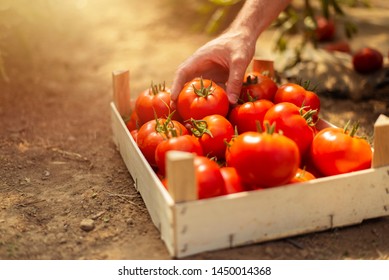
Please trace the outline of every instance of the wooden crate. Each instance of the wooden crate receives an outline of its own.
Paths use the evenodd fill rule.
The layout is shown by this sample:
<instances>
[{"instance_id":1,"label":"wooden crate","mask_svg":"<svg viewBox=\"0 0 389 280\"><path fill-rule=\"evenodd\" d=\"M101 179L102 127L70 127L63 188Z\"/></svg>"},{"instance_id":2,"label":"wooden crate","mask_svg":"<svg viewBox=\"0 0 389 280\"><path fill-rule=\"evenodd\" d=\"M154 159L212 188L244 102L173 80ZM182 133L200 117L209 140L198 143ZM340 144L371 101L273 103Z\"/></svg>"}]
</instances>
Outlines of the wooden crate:
<instances>
[{"instance_id":1,"label":"wooden crate","mask_svg":"<svg viewBox=\"0 0 389 280\"><path fill-rule=\"evenodd\" d=\"M111 102L111 110L113 138L124 161L135 182L136 189L140 192L154 224L158 228L171 256L179 258L202 252L245 245L360 223L364 220L389 215L389 118L383 115L378 118L375 124L374 152L373 165L371 169L346 174L321 178L291 186L284 186L258 191L245 192L201 200L195 200L195 190L193 161L194 155L181 152L169 152L167 170L169 193L164 187L140 151L125 125L116 105L129 98L128 85L128 72L114 72L114 84L115 102ZM323 122L322 126L329 125ZM124 113L126 109L121 106Z\"/></svg>"}]
</instances>

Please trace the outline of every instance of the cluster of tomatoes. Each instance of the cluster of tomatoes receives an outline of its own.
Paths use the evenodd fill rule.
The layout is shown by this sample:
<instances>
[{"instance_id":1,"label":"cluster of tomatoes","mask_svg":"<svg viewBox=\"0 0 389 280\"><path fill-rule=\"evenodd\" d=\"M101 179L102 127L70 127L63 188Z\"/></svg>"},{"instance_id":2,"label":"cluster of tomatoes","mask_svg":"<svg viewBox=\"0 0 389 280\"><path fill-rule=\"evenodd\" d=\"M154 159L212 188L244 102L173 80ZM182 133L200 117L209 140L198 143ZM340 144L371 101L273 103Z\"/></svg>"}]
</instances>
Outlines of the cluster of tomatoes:
<instances>
[{"instance_id":1,"label":"cluster of tomatoes","mask_svg":"<svg viewBox=\"0 0 389 280\"><path fill-rule=\"evenodd\" d=\"M187 83L181 92L175 104L175 109L171 108L170 91L163 85L152 85L137 97L132 114L126 124L141 151L167 188L165 164L167 152L173 150L189 152L196 154L194 162L197 181L197 193L199 199L244 191L263 189L305 181L321 177L361 170L370 167L373 152L367 141L355 135L356 129L343 129L330 127L318 131L316 125L320 108L320 98L312 91L294 83L287 83L279 86L270 78L259 73L252 72L247 74L244 80L238 104L233 106L229 104L226 93L223 88L207 79L197 78Z\"/></svg>"}]
</instances>

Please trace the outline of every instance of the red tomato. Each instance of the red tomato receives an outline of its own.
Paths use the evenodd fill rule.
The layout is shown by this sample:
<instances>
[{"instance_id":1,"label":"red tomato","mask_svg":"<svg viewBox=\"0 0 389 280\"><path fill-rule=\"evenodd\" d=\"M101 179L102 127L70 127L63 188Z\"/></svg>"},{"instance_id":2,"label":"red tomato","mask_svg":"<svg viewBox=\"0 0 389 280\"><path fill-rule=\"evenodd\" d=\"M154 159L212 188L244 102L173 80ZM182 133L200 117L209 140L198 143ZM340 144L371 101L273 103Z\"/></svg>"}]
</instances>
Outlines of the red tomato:
<instances>
[{"instance_id":1,"label":"red tomato","mask_svg":"<svg viewBox=\"0 0 389 280\"><path fill-rule=\"evenodd\" d=\"M299 107L304 106L306 110L317 110L316 117L319 113L320 109L320 100L317 94L312 91L308 90L301 86L297 84L293 83L287 83L280 86L277 91L274 97L274 103L288 102L292 103Z\"/></svg>"},{"instance_id":2,"label":"red tomato","mask_svg":"<svg viewBox=\"0 0 389 280\"><path fill-rule=\"evenodd\" d=\"M127 127L129 131L131 131L135 129L138 129L139 119L137 115L135 110L133 110L130 115L129 119L125 120L126 126Z\"/></svg>"},{"instance_id":3,"label":"red tomato","mask_svg":"<svg viewBox=\"0 0 389 280\"><path fill-rule=\"evenodd\" d=\"M191 120L191 130L194 135L198 138L203 150L204 154L209 157L216 157L217 160L223 160L225 156L226 147L226 143L228 143L234 135L234 129L230 122L224 117L220 115L210 115L205 117L201 120Z\"/></svg>"},{"instance_id":4,"label":"red tomato","mask_svg":"<svg viewBox=\"0 0 389 280\"><path fill-rule=\"evenodd\" d=\"M311 173L306 170L299 168L298 169L295 175L291 180L290 183L297 183L304 182L315 179L317 178Z\"/></svg>"},{"instance_id":5,"label":"red tomato","mask_svg":"<svg viewBox=\"0 0 389 280\"><path fill-rule=\"evenodd\" d=\"M300 162L300 157L298 148L295 142L283 135L270 131L261 133L255 132L245 132L232 139L229 146L226 151L226 165L235 168L241 179L243 184L248 186L263 187L272 187L282 185L288 183L295 174Z\"/></svg>"},{"instance_id":6,"label":"red tomato","mask_svg":"<svg viewBox=\"0 0 389 280\"><path fill-rule=\"evenodd\" d=\"M193 153L202 157L203 153L202 148L197 138L191 135L180 135L182 136L173 137L159 143L155 151L155 161L158 168L158 173L162 176L164 176L166 171L165 168L166 153L171 150L183 151Z\"/></svg>"},{"instance_id":7,"label":"red tomato","mask_svg":"<svg viewBox=\"0 0 389 280\"><path fill-rule=\"evenodd\" d=\"M176 106L179 114L184 121L191 119L201 119L209 115L218 114L225 117L227 115L229 108L229 102L225 90L210 80L199 78L195 78L184 86L178 97Z\"/></svg>"},{"instance_id":8,"label":"red tomato","mask_svg":"<svg viewBox=\"0 0 389 280\"><path fill-rule=\"evenodd\" d=\"M234 167L221 167L220 170L225 182L225 193L228 194L236 193L246 191L245 187L243 185L239 176Z\"/></svg>"},{"instance_id":9,"label":"red tomato","mask_svg":"<svg viewBox=\"0 0 389 280\"><path fill-rule=\"evenodd\" d=\"M356 71L362 74L366 74L371 73L380 69L383 67L383 56L381 52L375 49L368 47L366 47L359 50L353 55L353 59L352 61L355 72Z\"/></svg>"},{"instance_id":10,"label":"red tomato","mask_svg":"<svg viewBox=\"0 0 389 280\"><path fill-rule=\"evenodd\" d=\"M194 160L195 172L197 180L198 198L201 199L219 196L224 194L225 186L224 180L222 175L220 169L219 165L214 161L206 157L202 156L196 156Z\"/></svg>"},{"instance_id":11,"label":"red tomato","mask_svg":"<svg viewBox=\"0 0 389 280\"><path fill-rule=\"evenodd\" d=\"M247 74L246 75L241 89L240 98L241 102L243 103L248 101L252 101L260 99L266 99L272 101L278 87L276 83L269 77L256 72L252 72Z\"/></svg>"},{"instance_id":12,"label":"red tomato","mask_svg":"<svg viewBox=\"0 0 389 280\"><path fill-rule=\"evenodd\" d=\"M137 143L139 148L149 163L153 167L157 167L155 160L155 151L159 143L171 137L173 130L176 135L184 135L189 133L185 127L180 123L176 121L167 119L160 118L160 119L148 121L139 128L137 136Z\"/></svg>"},{"instance_id":13,"label":"red tomato","mask_svg":"<svg viewBox=\"0 0 389 280\"><path fill-rule=\"evenodd\" d=\"M257 123L261 124L261 129L264 130L263 124L263 120L266 113L274 104L270 101L265 99L258 99L260 100L246 102L242 104L239 104L231 110L229 115L229 119L232 125L237 128L239 134L249 131L258 131Z\"/></svg>"},{"instance_id":14,"label":"red tomato","mask_svg":"<svg viewBox=\"0 0 389 280\"><path fill-rule=\"evenodd\" d=\"M269 109L264 118L264 122L268 122L271 124L275 124L275 128L277 132L282 131L283 135L284 135L296 142L300 152L301 157L304 157L309 150L311 144L315 135L315 131L313 128L314 125L311 118L310 119L309 114L300 108L293 104L288 102L283 102L275 105Z\"/></svg>"},{"instance_id":15,"label":"red tomato","mask_svg":"<svg viewBox=\"0 0 389 280\"><path fill-rule=\"evenodd\" d=\"M329 41L333 39L334 39L336 30L335 25L333 19L327 19L326 17L322 16L316 16L316 20L317 26L315 30L316 39L319 41Z\"/></svg>"},{"instance_id":16,"label":"red tomato","mask_svg":"<svg viewBox=\"0 0 389 280\"><path fill-rule=\"evenodd\" d=\"M320 131L315 137L312 143L311 150L311 159L316 168L324 175L328 176L346 173L370 168L372 159L372 151L368 142L364 139L355 136L356 127L350 133L347 129L335 128L326 128Z\"/></svg>"},{"instance_id":17,"label":"red tomato","mask_svg":"<svg viewBox=\"0 0 389 280\"><path fill-rule=\"evenodd\" d=\"M131 130L130 133L136 143L137 141L138 129L133 129L135 130Z\"/></svg>"},{"instance_id":18,"label":"red tomato","mask_svg":"<svg viewBox=\"0 0 389 280\"><path fill-rule=\"evenodd\" d=\"M156 85L152 84L150 88L147 89L140 93L136 100L135 107L136 114L138 115L140 126L150 120L157 118L167 118L172 112L170 105L171 100L170 97L170 89L165 87L165 84L161 85L162 84Z\"/></svg>"}]
</instances>

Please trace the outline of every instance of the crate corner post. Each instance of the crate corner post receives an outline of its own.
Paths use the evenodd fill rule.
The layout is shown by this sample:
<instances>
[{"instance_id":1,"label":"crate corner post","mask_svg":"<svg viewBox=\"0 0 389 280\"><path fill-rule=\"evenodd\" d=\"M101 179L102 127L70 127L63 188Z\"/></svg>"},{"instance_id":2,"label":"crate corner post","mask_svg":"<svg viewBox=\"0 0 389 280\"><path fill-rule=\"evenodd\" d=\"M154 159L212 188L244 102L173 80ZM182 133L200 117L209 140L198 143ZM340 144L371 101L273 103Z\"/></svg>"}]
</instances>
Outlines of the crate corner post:
<instances>
[{"instance_id":1,"label":"crate corner post","mask_svg":"<svg viewBox=\"0 0 389 280\"><path fill-rule=\"evenodd\" d=\"M374 147L374 151L372 165L373 168L376 168L384 166L389 165L389 140L388 142L389 136L389 117L385 116L386 115L381 114L376 121L374 125L374 141L373 145Z\"/></svg>"}]
</instances>

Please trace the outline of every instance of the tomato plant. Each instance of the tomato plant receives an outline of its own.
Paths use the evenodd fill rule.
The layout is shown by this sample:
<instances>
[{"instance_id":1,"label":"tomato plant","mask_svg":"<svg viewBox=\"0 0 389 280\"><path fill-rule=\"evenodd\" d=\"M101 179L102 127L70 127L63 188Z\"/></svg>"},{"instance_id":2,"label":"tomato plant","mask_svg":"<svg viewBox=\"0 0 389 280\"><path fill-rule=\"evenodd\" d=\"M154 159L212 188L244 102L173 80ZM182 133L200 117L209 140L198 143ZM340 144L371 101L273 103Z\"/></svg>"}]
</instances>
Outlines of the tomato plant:
<instances>
[{"instance_id":1,"label":"tomato plant","mask_svg":"<svg viewBox=\"0 0 389 280\"><path fill-rule=\"evenodd\" d=\"M380 69L383 67L383 56L381 52L375 49L369 47L365 47L357 51L353 56L352 62L353 64L354 70L362 74L366 74L371 73Z\"/></svg>"},{"instance_id":2,"label":"tomato plant","mask_svg":"<svg viewBox=\"0 0 389 280\"><path fill-rule=\"evenodd\" d=\"M178 135L182 135L189 134L187 130L184 125L177 121L173 120L169 118L165 119L160 117L159 119L151 120L147 122L140 127L138 131L137 138L137 143L139 148L149 163L153 168L157 167L155 160L155 151L159 143L171 137L172 135L172 131Z\"/></svg>"},{"instance_id":3,"label":"tomato plant","mask_svg":"<svg viewBox=\"0 0 389 280\"><path fill-rule=\"evenodd\" d=\"M327 176L341 174L365 169L370 168L372 159L372 151L368 141L355 135L358 127L356 124L350 131L347 125L344 129L331 127L321 130L315 137L311 146L311 160L315 166L323 175Z\"/></svg>"},{"instance_id":4,"label":"tomato plant","mask_svg":"<svg viewBox=\"0 0 389 280\"><path fill-rule=\"evenodd\" d=\"M312 91L307 89L302 86L295 83L287 83L280 86L277 91L274 97L274 103L288 102L292 103L299 107L303 107L304 106L307 111L311 109L316 111L315 115L318 116L320 109L320 99L318 95ZM309 81L304 85L309 88Z\"/></svg>"},{"instance_id":5,"label":"tomato plant","mask_svg":"<svg viewBox=\"0 0 389 280\"><path fill-rule=\"evenodd\" d=\"M199 199L209 198L219 196L224 194L225 186L224 180L222 175L220 169L219 165L214 161L206 157L202 156L196 156L194 160L195 171L197 183L197 190Z\"/></svg>"},{"instance_id":6,"label":"tomato plant","mask_svg":"<svg viewBox=\"0 0 389 280\"><path fill-rule=\"evenodd\" d=\"M178 113L184 121L191 119L201 119L209 115L218 114L225 117L227 115L229 108L229 103L227 95L224 89L211 81L211 80L199 78L196 78L186 84L179 94L176 105Z\"/></svg>"},{"instance_id":7,"label":"tomato plant","mask_svg":"<svg viewBox=\"0 0 389 280\"><path fill-rule=\"evenodd\" d=\"M225 192L226 194L230 194L244 191L248 190L250 190L245 188L241 181L240 177L234 167L221 167L220 170L222 175L225 182Z\"/></svg>"},{"instance_id":8,"label":"tomato plant","mask_svg":"<svg viewBox=\"0 0 389 280\"><path fill-rule=\"evenodd\" d=\"M135 110L139 120L140 125L145 123L150 120L157 118L167 118L172 112L170 105L171 100L170 97L170 89L165 86L165 83L156 85L152 83L150 88L147 89L140 93L136 100L135 105Z\"/></svg>"},{"instance_id":9,"label":"tomato plant","mask_svg":"<svg viewBox=\"0 0 389 280\"><path fill-rule=\"evenodd\" d=\"M274 104L270 101L265 99L261 99L253 101L249 101L242 104L239 104L232 109L229 114L228 118L233 126L237 128L239 134L249 131L258 131L258 122L260 126L261 124L261 129L264 130L263 124L263 120L266 113Z\"/></svg>"},{"instance_id":10,"label":"tomato plant","mask_svg":"<svg viewBox=\"0 0 389 280\"><path fill-rule=\"evenodd\" d=\"M278 132L282 131L283 135L284 135L296 142L300 152L301 157L304 157L309 150L309 148L315 135L314 123L312 117L314 111L306 111L299 107L294 104L287 102L282 102L275 105L267 111L264 118L264 122L268 122L271 124L275 124L276 131Z\"/></svg>"},{"instance_id":11,"label":"tomato plant","mask_svg":"<svg viewBox=\"0 0 389 280\"><path fill-rule=\"evenodd\" d=\"M231 123L224 117L220 115L215 114L207 116L200 120L191 119L190 123L191 127L191 132L198 138L203 150L204 154L209 157L215 157L219 160L223 160L225 156L226 145L231 139L234 135L234 129Z\"/></svg>"},{"instance_id":12,"label":"tomato plant","mask_svg":"<svg viewBox=\"0 0 389 280\"><path fill-rule=\"evenodd\" d=\"M179 136L173 135L173 137L159 143L156 148L155 153L155 161L158 168L158 173L162 176L164 176L166 171L165 168L166 153L169 151L174 150L193 153L202 157L203 153L202 148L200 144L198 139L192 135L181 135Z\"/></svg>"},{"instance_id":13,"label":"tomato plant","mask_svg":"<svg viewBox=\"0 0 389 280\"><path fill-rule=\"evenodd\" d=\"M256 72L251 72L246 74L241 90L240 99L242 103L255 100L262 99L266 99L272 101L275 94L278 88L277 84L269 77Z\"/></svg>"},{"instance_id":14,"label":"tomato plant","mask_svg":"<svg viewBox=\"0 0 389 280\"><path fill-rule=\"evenodd\" d=\"M288 183L295 174L300 162L300 157L298 147L294 141L283 135L274 132L274 125L270 129L268 125L266 132L261 133L257 132L246 132L239 135L231 140L229 146L226 151L226 165L235 168L241 179L243 184L248 186L263 187L272 187Z\"/></svg>"}]
</instances>

